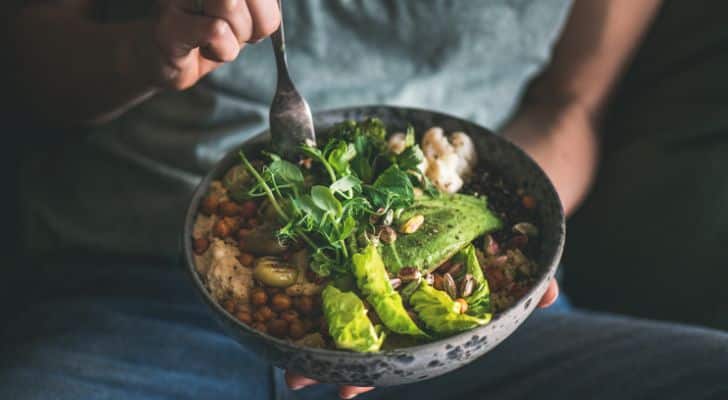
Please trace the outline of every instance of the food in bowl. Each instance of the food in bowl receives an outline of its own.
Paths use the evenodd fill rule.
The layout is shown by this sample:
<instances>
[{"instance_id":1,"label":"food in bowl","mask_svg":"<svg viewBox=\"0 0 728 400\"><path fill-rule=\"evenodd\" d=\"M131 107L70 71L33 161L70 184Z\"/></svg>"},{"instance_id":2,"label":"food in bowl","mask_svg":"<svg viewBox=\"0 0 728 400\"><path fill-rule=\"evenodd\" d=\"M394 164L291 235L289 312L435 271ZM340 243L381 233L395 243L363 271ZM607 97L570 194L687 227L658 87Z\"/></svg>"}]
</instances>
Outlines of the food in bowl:
<instances>
[{"instance_id":1,"label":"food in bowl","mask_svg":"<svg viewBox=\"0 0 728 400\"><path fill-rule=\"evenodd\" d=\"M370 119L360 122L346 121L332 127L319 148L303 146L301 160L295 165L270 152L240 154L241 162L229 169L221 180L213 181L196 214L192 235L195 267L211 296L237 319L259 331L304 346L366 352L417 345L488 324L493 316L508 308L531 288L540 270L535 260L540 235L535 198L510 184L478 157L471 139L465 132L447 133L437 126L425 131L419 144L413 129L389 135L381 120Z\"/></svg>"}]
</instances>

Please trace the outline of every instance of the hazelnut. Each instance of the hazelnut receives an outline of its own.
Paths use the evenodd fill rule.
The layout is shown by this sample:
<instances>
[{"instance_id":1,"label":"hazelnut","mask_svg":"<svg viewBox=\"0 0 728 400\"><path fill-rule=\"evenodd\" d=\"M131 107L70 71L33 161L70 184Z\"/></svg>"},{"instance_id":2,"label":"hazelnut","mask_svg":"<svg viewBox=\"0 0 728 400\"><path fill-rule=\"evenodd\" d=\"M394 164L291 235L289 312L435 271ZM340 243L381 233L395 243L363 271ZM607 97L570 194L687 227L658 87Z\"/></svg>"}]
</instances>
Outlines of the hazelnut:
<instances>
[{"instance_id":1,"label":"hazelnut","mask_svg":"<svg viewBox=\"0 0 728 400\"><path fill-rule=\"evenodd\" d=\"M239 216L242 212L242 208L234 202L230 201L224 201L219 204L218 208L220 212L223 216L230 217Z\"/></svg>"},{"instance_id":2,"label":"hazelnut","mask_svg":"<svg viewBox=\"0 0 728 400\"><path fill-rule=\"evenodd\" d=\"M213 214L218 210L219 200L218 196L210 194L203 199L200 206L202 213L209 216Z\"/></svg>"},{"instance_id":3,"label":"hazelnut","mask_svg":"<svg viewBox=\"0 0 728 400\"><path fill-rule=\"evenodd\" d=\"M251 303L256 306L261 306L266 304L268 300L268 297L265 291L261 288L254 288L251 293Z\"/></svg>"},{"instance_id":4,"label":"hazelnut","mask_svg":"<svg viewBox=\"0 0 728 400\"><path fill-rule=\"evenodd\" d=\"M281 338L285 337L288 333L289 327L287 321L280 319L272 319L267 323L267 327L268 333L276 337Z\"/></svg>"},{"instance_id":5,"label":"hazelnut","mask_svg":"<svg viewBox=\"0 0 728 400\"><path fill-rule=\"evenodd\" d=\"M303 337L306 333L305 325L299 320L297 319L290 322L288 328L288 335L293 339L299 339Z\"/></svg>"},{"instance_id":6,"label":"hazelnut","mask_svg":"<svg viewBox=\"0 0 728 400\"><path fill-rule=\"evenodd\" d=\"M193 251L198 255L200 255L204 253L208 248L210 243L209 242L206 238L197 238L193 240Z\"/></svg>"},{"instance_id":7,"label":"hazelnut","mask_svg":"<svg viewBox=\"0 0 728 400\"><path fill-rule=\"evenodd\" d=\"M291 307L291 300L289 296L283 293L277 293L271 298L270 305L273 310L277 312L285 311Z\"/></svg>"}]
</instances>

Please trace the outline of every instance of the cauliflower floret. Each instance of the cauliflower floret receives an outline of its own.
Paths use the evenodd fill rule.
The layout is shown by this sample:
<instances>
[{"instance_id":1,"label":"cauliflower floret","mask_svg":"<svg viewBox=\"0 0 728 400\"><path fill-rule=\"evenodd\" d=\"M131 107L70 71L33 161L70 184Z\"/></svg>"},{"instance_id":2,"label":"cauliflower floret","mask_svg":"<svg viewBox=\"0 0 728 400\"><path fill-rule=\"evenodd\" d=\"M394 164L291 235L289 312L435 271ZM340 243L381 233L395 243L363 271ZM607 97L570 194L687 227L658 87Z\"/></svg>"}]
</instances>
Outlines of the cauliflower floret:
<instances>
[{"instance_id":1,"label":"cauliflower floret","mask_svg":"<svg viewBox=\"0 0 728 400\"><path fill-rule=\"evenodd\" d=\"M388 147L391 152L395 154L401 154L405 150L406 146L406 135L400 131L396 133L392 134L388 140Z\"/></svg>"},{"instance_id":2,"label":"cauliflower floret","mask_svg":"<svg viewBox=\"0 0 728 400\"><path fill-rule=\"evenodd\" d=\"M218 239L214 239L205 255L205 257L208 262L205 275L207 279L208 286L213 297L220 300L231 297L238 303L247 303L249 300L249 295L253 284L252 269L244 267L238 262L239 251L236 247L226 243Z\"/></svg>"},{"instance_id":3,"label":"cauliflower floret","mask_svg":"<svg viewBox=\"0 0 728 400\"><path fill-rule=\"evenodd\" d=\"M440 190L450 193L456 193L463 185L465 180L472 172L473 168L477 162L477 156L474 145L469 136L462 132L456 132L450 135L449 139L445 136L443 128L433 127L426 132L422 140L422 148L428 163L426 170L426 175Z\"/></svg>"}]
</instances>

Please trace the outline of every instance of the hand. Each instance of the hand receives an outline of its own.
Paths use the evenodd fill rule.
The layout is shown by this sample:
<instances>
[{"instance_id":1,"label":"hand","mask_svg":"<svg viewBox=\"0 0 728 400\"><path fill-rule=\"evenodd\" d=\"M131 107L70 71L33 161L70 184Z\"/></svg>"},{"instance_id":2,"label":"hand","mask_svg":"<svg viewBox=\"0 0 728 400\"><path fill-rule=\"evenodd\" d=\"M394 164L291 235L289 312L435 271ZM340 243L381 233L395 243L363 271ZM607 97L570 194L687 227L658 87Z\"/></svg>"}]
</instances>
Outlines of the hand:
<instances>
[{"instance_id":1,"label":"hand","mask_svg":"<svg viewBox=\"0 0 728 400\"><path fill-rule=\"evenodd\" d=\"M155 84L164 88L182 90L190 87L204 76L224 63L234 60L246 43L254 43L263 39L273 33L280 26L281 14L276 0L160 0L158 17L151 27L152 41L147 37L138 37L139 44L143 49L142 54L151 55L154 60L153 72Z\"/></svg>"},{"instance_id":2,"label":"hand","mask_svg":"<svg viewBox=\"0 0 728 400\"><path fill-rule=\"evenodd\" d=\"M312 385L316 384L319 382L288 371L286 373L286 384L293 390L297 390ZM539 308L545 308L550 306L557 300L559 293L559 287L556 280L552 279L546 291L542 297L538 305ZM339 390L339 396L343 399L351 399L360 394L373 390L375 388L373 387L342 386Z\"/></svg>"}]
</instances>

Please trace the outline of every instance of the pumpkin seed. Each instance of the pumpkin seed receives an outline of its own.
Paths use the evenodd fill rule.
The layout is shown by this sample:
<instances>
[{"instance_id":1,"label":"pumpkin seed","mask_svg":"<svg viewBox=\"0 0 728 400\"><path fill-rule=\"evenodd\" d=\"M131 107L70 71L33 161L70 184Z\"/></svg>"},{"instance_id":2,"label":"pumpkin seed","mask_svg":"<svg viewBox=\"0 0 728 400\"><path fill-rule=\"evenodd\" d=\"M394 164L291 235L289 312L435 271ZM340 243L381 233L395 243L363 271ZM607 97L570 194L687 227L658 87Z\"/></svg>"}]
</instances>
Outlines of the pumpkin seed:
<instances>
[{"instance_id":1,"label":"pumpkin seed","mask_svg":"<svg viewBox=\"0 0 728 400\"><path fill-rule=\"evenodd\" d=\"M443 274L443 288L446 293L453 299L457 298L457 289L455 281L452 276L448 273Z\"/></svg>"}]
</instances>

